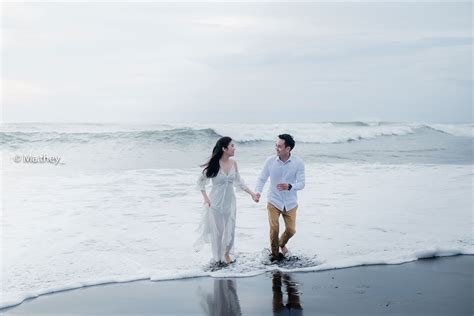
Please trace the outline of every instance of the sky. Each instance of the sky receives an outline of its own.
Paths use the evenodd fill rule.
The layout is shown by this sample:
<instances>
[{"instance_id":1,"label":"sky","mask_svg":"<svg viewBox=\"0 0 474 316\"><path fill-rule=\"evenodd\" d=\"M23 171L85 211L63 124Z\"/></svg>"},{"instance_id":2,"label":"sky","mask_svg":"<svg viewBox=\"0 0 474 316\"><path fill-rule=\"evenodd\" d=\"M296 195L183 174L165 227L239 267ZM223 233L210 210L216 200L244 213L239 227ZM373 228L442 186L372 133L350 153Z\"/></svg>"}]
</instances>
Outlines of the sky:
<instances>
[{"instance_id":1,"label":"sky","mask_svg":"<svg viewBox=\"0 0 474 316\"><path fill-rule=\"evenodd\" d=\"M377 121L461 123L472 122L472 46L472 2L345 2L284 3L128 3L124 2L94 3L1 3L1 97L3 122L221 122L294 122Z\"/></svg>"}]
</instances>

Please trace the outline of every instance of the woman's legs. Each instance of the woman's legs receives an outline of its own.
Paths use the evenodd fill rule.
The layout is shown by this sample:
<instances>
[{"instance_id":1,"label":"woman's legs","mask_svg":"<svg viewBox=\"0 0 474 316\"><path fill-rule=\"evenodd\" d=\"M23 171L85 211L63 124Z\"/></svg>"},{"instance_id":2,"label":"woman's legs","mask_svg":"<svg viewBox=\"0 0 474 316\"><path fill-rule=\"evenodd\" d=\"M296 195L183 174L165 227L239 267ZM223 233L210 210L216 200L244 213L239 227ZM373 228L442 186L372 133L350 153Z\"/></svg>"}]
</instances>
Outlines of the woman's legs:
<instances>
[{"instance_id":1,"label":"woman's legs","mask_svg":"<svg viewBox=\"0 0 474 316\"><path fill-rule=\"evenodd\" d=\"M227 263L231 263L232 261L230 254L232 251L234 243L235 227L235 222L231 220L231 213L214 212L213 214L214 234L213 232L212 244L213 256L215 260L220 261L224 261Z\"/></svg>"},{"instance_id":2,"label":"woman's legs","mask_svg":"<svg viewBox=\"0 0 474 316\"><path fill-rule=\"evenodd\" d=\"M234 242L235 230L235 222L231 221L230 222L230 218L231 214L225 214L224 217L223 215L225 224L224 234L230 233L230 239L225 246L225 255L224 253L226 263L228 264L232 262L233 261L231 257L230 256L230 252L232 251Z\"/></svg>"},{"instance_id":3,"label":"woman's legs","mask_svg":"<svg viewBox=\"0 0 474 316\"><path fill-rule=\"evenodd\" d=\"M213 210L212 218L212 222L213 230L211 234L211 242L213 257L215 261L222 261L223 259L222 238L224 230L224 222L221 214L220 213Z\"/></svg>"}]
</instances>

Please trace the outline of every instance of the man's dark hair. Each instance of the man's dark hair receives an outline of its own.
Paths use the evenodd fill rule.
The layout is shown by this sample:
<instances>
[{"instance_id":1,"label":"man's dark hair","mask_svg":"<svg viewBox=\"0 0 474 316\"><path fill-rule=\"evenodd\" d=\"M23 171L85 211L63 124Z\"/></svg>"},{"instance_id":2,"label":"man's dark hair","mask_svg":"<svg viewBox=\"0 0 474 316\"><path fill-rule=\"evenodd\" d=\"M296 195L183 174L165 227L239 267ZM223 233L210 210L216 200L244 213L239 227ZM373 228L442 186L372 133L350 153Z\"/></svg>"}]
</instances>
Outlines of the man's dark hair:
<instances>
[{"instance_id":1,"label":"man's dark hair","mask_svg":"<svg viewBox=\"0 0 474 316\"><path fill-rule=\"evenodd\" d=\"M295 144L294 138L291 135L287 134L282 134L277 136L279 137L279 138L285 141L285 147L290 147L290 151L294 148Z\"/></svg>"}]
</instances>

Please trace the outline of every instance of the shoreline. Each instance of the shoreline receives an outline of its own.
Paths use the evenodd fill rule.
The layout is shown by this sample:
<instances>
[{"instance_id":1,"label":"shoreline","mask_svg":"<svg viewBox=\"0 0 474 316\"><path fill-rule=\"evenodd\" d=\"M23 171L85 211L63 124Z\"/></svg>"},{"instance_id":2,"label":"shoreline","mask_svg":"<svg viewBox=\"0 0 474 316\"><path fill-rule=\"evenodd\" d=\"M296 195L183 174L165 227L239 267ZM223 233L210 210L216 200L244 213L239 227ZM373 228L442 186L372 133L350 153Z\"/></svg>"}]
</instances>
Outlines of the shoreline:
<instances>
[{"instance_id":1,"label":"shoreline","mask_svg":"<svg viewBox=\"0 0 474 316\"><path fill-rule=\"evenodd\" d=\"M314 314L323 311L327 314L336 313L362 314L399 313L405 314L472 315L474 310L472 303L473 298L474 255L457 255L456 256L427 258L399 264L384 264L366 265L313 272L291 272L273 271L249 277L195 277L180 279L153 281L146 279L86 286L80 288L63 290L26 299L20 304L0 309L1 315L15 315L112 314L144 314L213 315L218 312L239 315L266 314L288 312L288 308L295 308L292 313L303 313Z\"/></svg>"}]
</instances>

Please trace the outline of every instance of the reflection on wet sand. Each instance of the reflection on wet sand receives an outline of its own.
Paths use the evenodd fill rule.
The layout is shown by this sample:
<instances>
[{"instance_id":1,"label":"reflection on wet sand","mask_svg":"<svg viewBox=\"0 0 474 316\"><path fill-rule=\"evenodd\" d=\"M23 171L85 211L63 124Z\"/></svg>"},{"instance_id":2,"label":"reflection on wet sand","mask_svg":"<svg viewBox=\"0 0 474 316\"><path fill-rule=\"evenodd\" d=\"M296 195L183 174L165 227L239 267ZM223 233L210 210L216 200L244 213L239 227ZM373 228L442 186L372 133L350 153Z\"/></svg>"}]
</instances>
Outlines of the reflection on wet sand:
<instances>
[{"instance_id":1,"label":"reflection on wet sand","mask_svg":"<svg viewBox=\"0 0 474 316\"><path fill-rule=\"evenodd\" d=\"M237 294L236 284L235 280L231 279L214 279L214 288L213 293L206 294L201 291L200 295L202 296L201 304L200 304L205 314L214 316L219 315L227 315L231 316L236 315L241 315L240 305Z\"/></svg>"},{"instance_id":2,"label":"reflection on wet sand","mask_svg":"<svg viewBox=\"0 0 474 316\"><path fill-rule=\"evenodd\" d=\"M237 293L236 283L236 279L213 279L213 292L206 292L200 287L199 294L201 298L200 304L204 314L212 316L221 315L231 316L236 315L242 315L240 304ZM292 280L289 274L278 271L273 273L272 280L272 309L274 315L303 315L303 309L300 300L300 293L298 289L298 284ZM284 297L286 292L286 300Z\"/></svg>"},{"instance_id":3,"label":"reflection on wet sand","mask_svg":"<svg viewBox=\"0 0 474 316\"><path fill-rule=\"evenodd\" d=\"M300 298L297 283L291 280L291 278L288 274L278 271L273 274L272 284L273 298L273 309L274 315L303 315L303 310L302 306L300 302ZM287 302L288 303L284 304L283 299L283 293L282 288L283 284L285 286L288 297L287 298Z\"/></svg>"}]
</instances>

